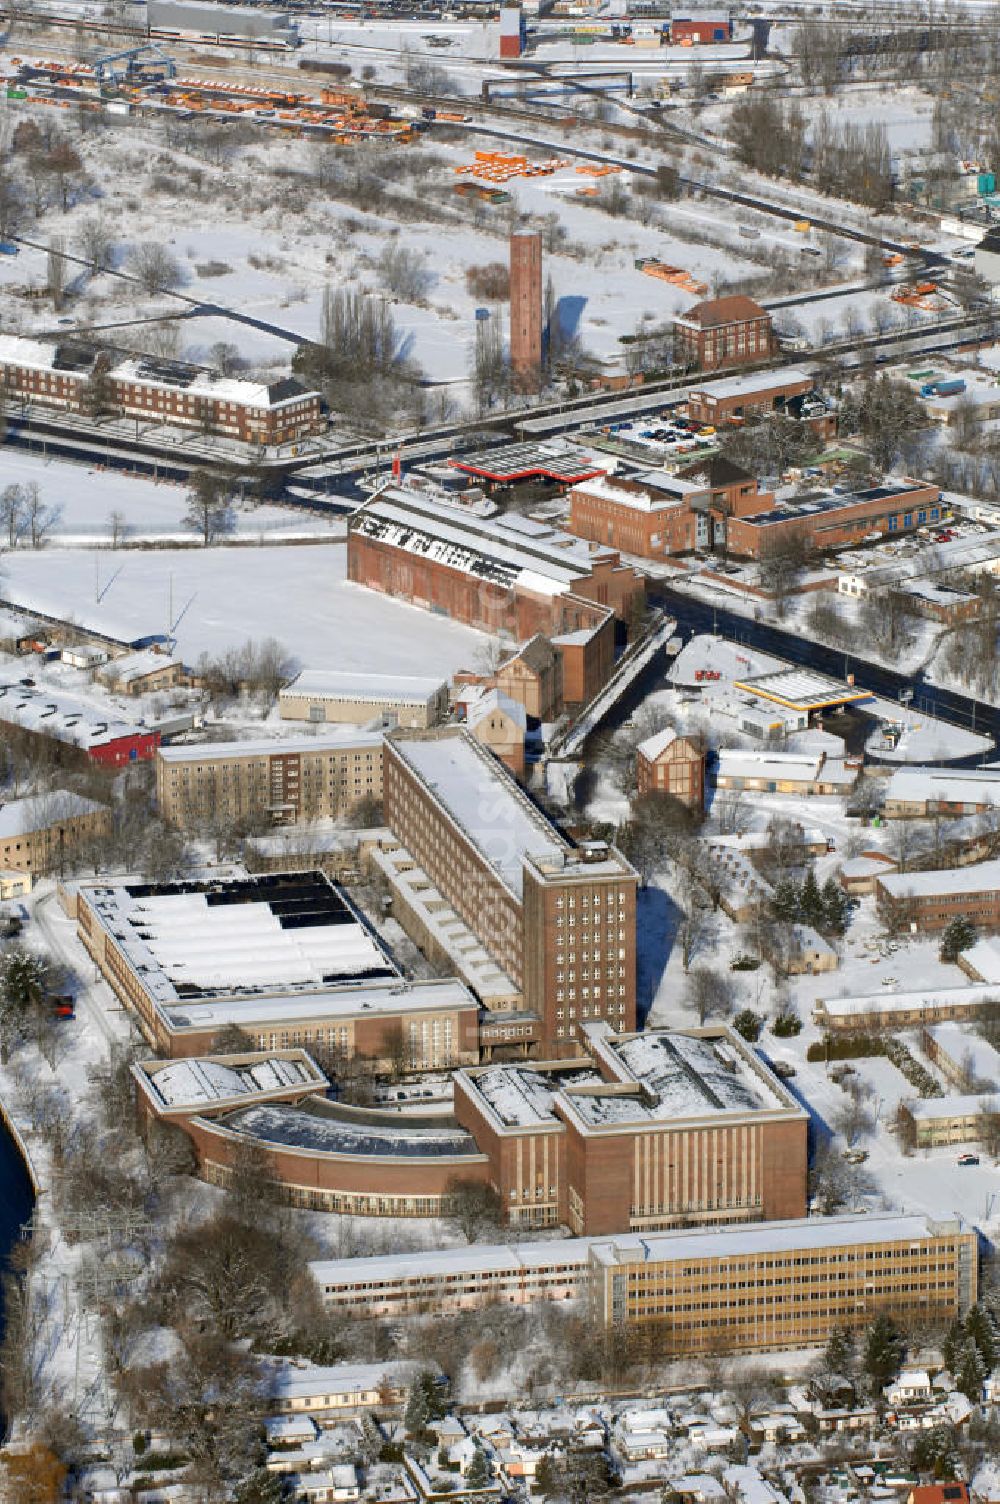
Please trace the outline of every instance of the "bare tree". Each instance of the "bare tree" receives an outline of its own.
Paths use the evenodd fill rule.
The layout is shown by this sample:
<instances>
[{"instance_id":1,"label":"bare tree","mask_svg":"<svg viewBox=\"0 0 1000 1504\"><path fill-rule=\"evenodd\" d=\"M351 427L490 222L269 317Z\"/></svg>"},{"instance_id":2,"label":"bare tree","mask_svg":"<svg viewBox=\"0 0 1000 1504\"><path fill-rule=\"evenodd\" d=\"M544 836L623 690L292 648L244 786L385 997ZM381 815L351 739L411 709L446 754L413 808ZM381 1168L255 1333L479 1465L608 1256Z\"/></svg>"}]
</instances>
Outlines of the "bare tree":
<instances>
[{"instance_id":1,"label":"bare tree","mask_svg":"<svg viewBox=\"0 0 1000 1504\"><path fill-rule=\"evenodd\" d=\"M129 531L129 526L124 512L118 509L113 509L108 515L108 523L112 548L117 549L127 536Z\"/></svg>"},{"instance_id":2,"label":"bare tree","mask_svg":"<svg viewBox=\"0 0 1000 1504\"><path fill-rule=\"evenodd\" d=\"M190 488L186 497L186 509L183 521L185 526L200 536L202 544L207 547L221 534L230 531L233 525L233 515L230 500L230 484L226 478L206 470L193 471L190 477Z\"/></svg>"},{"instance_id":3,"label":"bare tree","mask_svg":"<svg viewBox=\"0 0 1000 1504\"><path fill-rule=\"evenodd\" d=\"M176 259L167 248L156 242L144 242L131 248L126 259L126 267L147 294L153 295L176 288L181 279L181 269Z\"/></svg>"},{"instance_id":4,"label":"bare tree","mask_svg":"<svg viewBox=\"0 0 1000 1504\"><path fill-rule=\"evenodd\" d=\"M24 487L17 483L9 483L0 494L0 528L6 537L7 547L14 550L23 530L25 498Z\"/></svg>"},{"instance_id":5,"label":"bare tree","mask_svg":"<svg viewBox=\"0 0 1000 1504\"><path fill-rule=\"evenodd\" d=\"M113 264L115 244L109 225L100 216L94 216L82 222L77 233L75 244L81 256L90 263L94 272L100 272L110 269Z\"/></svg>"},{"instance_id":6,"label":"bare tree","mask_svg":"<svg viewBox=\"0 0 1000 1504\"><path fill-rule=\"evenodd\" d=\"M709 1016L728 1017L734 1007L731 980L725 974L707 966L698 966L689 971L685 984L683 998L684 1004L696 1012L699 1024L704 1024Z\"/></svg>"},{"instance_id":7,"label":"bare tree","mask_svg":"<svg viewBox=\"0 0 1000 1504\"><path fill-rule=\"evenodd\" d=\"M54 505L49 507L42 500L39 487L36 482L29 482L23 487L24 499L24 516L32 549L43 547L52 529L58 521L62 513L62 508Z\"/></svg>"}]
</instances>

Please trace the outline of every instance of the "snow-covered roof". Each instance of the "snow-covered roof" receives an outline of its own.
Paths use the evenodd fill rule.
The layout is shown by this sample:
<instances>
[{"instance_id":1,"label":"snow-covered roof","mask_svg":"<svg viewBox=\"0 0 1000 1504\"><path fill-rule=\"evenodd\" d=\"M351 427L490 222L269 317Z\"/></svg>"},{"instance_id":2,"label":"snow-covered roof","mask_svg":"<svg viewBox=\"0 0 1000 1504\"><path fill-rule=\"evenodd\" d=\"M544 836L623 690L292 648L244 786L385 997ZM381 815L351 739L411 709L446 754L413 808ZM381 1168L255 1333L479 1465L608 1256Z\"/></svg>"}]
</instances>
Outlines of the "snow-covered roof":
<instances>
[{"instance_id":1,"label":"snow-covered roof","mask_svg":"<svg viewBox=\"0 0 1000 1504\"><path fill-rule=\"evenodd\" d=\"M230 1025L251 1029L279 1019L290 1028L297 1024L320 1020L364 1017L370 1010L373 1015L406 1014L416 1011L451 1011L457 1008L478 1010L478 1005L469 990L456 979L405 984L391 981L364 986L347 984L308 991L198 1000L161 1007L160 1011L168 1026L175 1031L194 1029L217 1030Z\"/></svg>"},{"instance_id":2,"label":"snow-covered roof","mask_svg":"<svg viewBox=\"0 0 1000 1504\"><path fill-rule=\"evenodd\" d=\"M151 1063L142 1067L143 1075L151 1090L165 1107L203 1106L244 1097L262 1095L306 1085L325 1086L324 1080L307 1055L303 1053L299 1057L275 1056L250 1060L240 1064L231 1064L209 1058L195 1058L175 1060L158 1068Z\"/></svg>"},{"instance_id":3,"label":"snow-covered roof","mask_svg":"<svg viewBox=\"0 0 1000 1504\"><path fill-rule=\"evenodd\" d=\"M0 681L0 720L17 725L23 729L47 735L61 741L87 749L103 746L118 739L135 735L144 729L143 722L127 719L118 708L106 708L77 696L36 684L25 684L17 680Z\"/></svg>"},{"instance_id":4,"label":"snow-covered roof","mask_svg":"<svg viewBox=\"0 0 1000 1504\"><path fill-rule=\"evenodd\" d=\"M490 714L501 713L516 724L523 733L527 727L527 713L523 705L497 689L484 689L482 693L467 701L466 721L470 728L474 728Z\"/></svg>"},{"instance_id":5,"label":"snow-covered roof","mask_svg":"<svg viewBox=\"0 0 1000 1504\"><path fill-rule=\"evenodd\" d=\"M130 684L180 665L180 660L174 656L150 649L136 651L111 660L99 671L99 677L107 682Z\"/></svg>"},{"instance_id":6,"label":"snow-covered roof","mask_svg":"<svg viewBox=\"0 0 1000 1504\"><path fill-rule=\"evenodd\" d=\"M373 701L397 704L424 705L445 687L443 681L430 677L423 677L353 673L334 669L303 669L293 681L279 692L279 699L302 697L318 699Z\"/></svg>"},{"instance_id":7,"label":"snow-covered roof","mask_svg":"<svg viewBox=\"0 0 1000 1504\"><path fill-rule=\"evenodd\" d=\"M243 1134L292 1149L357 1157L402 1158L446 1158L475 1156L479 1151L472 1135L459 1128L419 1128L411 1126L404 1117L393 1123L373 1125L344 1117L324 1115L279 1102L242 1107L222 1119L223 1126Z\"/></svg>"},{"instance_id":8,"label":"snow-covered roof","mask_svg":"<svg viewBox=\"0 0 1000 1504\"><path fill-rule=\"evenodd\" d=\"M983 982L1000 984L1000 936L985 936L980 938L962 954L963 965L970 968L970 973Z\"/></svg>"},{"instance_id":9,"label":"snow-covered roof","mask_svg":"<svg viewBox=\"0 0 1000 1504\"><path fill-rule=\"evenodd\" d=\"M736 686L756 695L796 709L811 710L867 698L869 692L843 683L829 676L807 669L789 667L776 672L738 679Z\"/></svg>"},{"instance_id":10,"label":"snow-covered roof","mask_svg":"<svg viewBox=\"0 0 1000 1504\"><path fill-rule=\"evenodd\" d=\"M650 736L640 743L637 749L638 753L648 761L655 761L678 737L677 731L672 727L667 727Z\"/></svg>"},{"instance_id":11,"label":"snow-covered roof","mask_svg":"<svg viewBox=\"0 0 1000 1504\"><path fill-rule=\"evenodd\" d=\"M928 1122L945 1121L958 1118L978 1117L989 1103L989 1096L982 1094L966 1094L954 1093L938 1097L913 1099L905 1101L907 1110L915 1120Z\"/></svg>"},{"instance_id":12,"label":"snow-covered roof","mask_svg":"<svg viewBox=\"0 0 1000 1504\"><path fill-rule=\"evenodd\" d=\"M394 736L390 742L394 751L429 790L455 824L492 867L512 894L519 898L522 891L523 862L528 853L559 858L570 851L568 842L534 805L495 759L467 733L451 733L428 737Z\"/></svg>"},{"instance_id":13,"label":"snow-covered roof","mask_svg":"<svg viewBox=\"0 0 1000 1504\"><path fill-rule=\"evenodd\" d=\"M963 1025L953 1022L946 1022L929 1027L927 1031L937 1051L944 1056L947 1063L966 1074L970 1083L984 1083L990 1090L1000 1085L1000 1053L987 1041Z\"/></svg>"},{"instance_id":14,"label":"snow-covered roof","mask_svg":"<svg viewBox=\"0 0 1000 1504\"><path fill-rule=\"evenodd\" d=\"M744 375L739 375L711 381L706 387L692 386L690 394L700 396L704 393L710 398L726 399L743 396L748 397L760 392L768 392L788 386L806 383L811 387L814 383L813 375L801 368L787 367Z\"/></svg>"},{"instance_id":15,"label":"snow-covered roof","mask_svg":"<svg viewBox=\"0 0 1000 1504\"><path fill-rule=\"evenodd\" d=\"M911 898L934 897L938 895L973 895L983 893L993 893L1000 888L1000 860L992 860L960 868L902 873L888 873L880 877L880 885L892 899L903 901Z\"/></svg>"},{"instance_id":16,"label":"snow-covered roof","mask_svg":"<svg viewBox=\"0 0 1000 1504\"><path fill-rule=\"evenodd\" d=\"M779 781L812 784L818 780L824 761L821 755L810 755L763 750L759 752L739 749L721 748L718 754L717 777L765 778Z\"/></svg>"},{"instance_id":17,"label":"snow-covered roof","mask_svg":"<svg viewBox=\"0 0 1000 1504\"><path fill-rule=\"evenodd\" d=\"M341 891L320 872L161 885L123 884L87 888L87 904L158 1004L185 1003L234 994L272 994L319 988L325 985L399 975L393 962Z\"/></svg>"},{"instance_id":18,"label":"snow-covered roof","mask_svg":"<svg viewBox=\"0 0 1000 1504\"><path fill-rule=\"evenodd\" d=\"M944 1011L956 1007L977 1009L1000 1002L1000 991L996 986L988 984L974 984L962 987L948 987L900 992L885 990L877 993L816 999L815 1007L831 1019L887 1013L915 1013L923 1015L938 1010Z\"/></svg>"},{"instance_id":19,"label":"snow-covered roof","mask_svg":"<svg viewBox=\"0 0 1000 1504\"><path fill-rule=\"evenodd\" d=\"M439 496L431 496L403 487L391 487L381 491L375 499L352 516L351 527L357 532L488 581L510 588L516 585L540 594L556 595L570 592L576 582L591 575L595 561L612 557L614 552L598 547L551 526L514 516L479 517Z\"/></svg>"},{"instance_id":20,"label":"snow-covered roof","mask_svg":"<svg viewBox=\"0 0 1000 1504\"><path fill-rule=\"evenodd\" d=\"M162 747L158 751L159 758L165 763L201 762L215 758L228 761L235 757L258 757L264 755L280 756L291 753L321 753L347 749L373 749L381 747L383 736L381 731L364 732L345 728L338 731L323 731L314 735L305 733L268 739L262 738L223 742L210 742Z\"/></svg>"},{"instance_id":21,"label":"snow-covered roof","mask_svg":"<svg viewBox=\"0 0 1000 1504\"><path fill-rule=\"evenodd\" d=\"M423 1362L396 1359L372 1364L339 1364L326 1367L300 1363L283 1365L272 1370L268 1381L272 1397L282 1399L353 1395L376 1392L385 1380L404 1388L415 1375L428 1366Z\"/></svg>"},{"instance_id":22,"label":"snow-covered roof","mask_svg":"<svg viewBox=\"0 0 1000 1504\"><path fill-rule=\"evenodd\" d=\"M891 774L886 787L886 799L891 802L921 803L939 801L947 803L995 805L1000 803L1000 770L925 766L901 768Z\"/></svg>"},{"instance_id":23,"label":"snow-covered roof","mask_svg":"<svg viewBox=\"0 0 1000 1504\"><path fill-rule=\"evenodd\" d=\"M106 810L104 805L69 791L59 790L44 794L15 799L0 805L0 839L9 839L45 829L59 822Z\"/></svg>"},{"instance_id":24,"label":"snow-covered roof","mask_svg":"<svg viewBox=\"0 0 1000 1504\"><path fill-rule=\"evenodd\" d=\"M695 496L705 496L707 487L661 472L652 471L636 477L620 478L601 477L583 483L574 489L584 495L596 497L618 506L648 514L677 508Z\"/></svg>"},{"instance_id":25,"label":"snow-covered roof","mask_svg":"<svg viewBox=\"0 0 1000 1504\"><path fill-rule=\"evenodd\" d=\"M830 1248L914 1242L946 1233L961 1234L969 1229L960 1217L948 1215L901 1214L897 1216L847 1216L710 1227L706 1230L582 1237L553 1241L484 1245L348 1259L312 1261L309 1267L321 1289L388 1284L479 1272L512 1273L522 1270L552 1269L582 1276L593 1262L611 1266L639 1261L650 1265L682 1258L721 1259Z\"/></svg>"}]
</instances>

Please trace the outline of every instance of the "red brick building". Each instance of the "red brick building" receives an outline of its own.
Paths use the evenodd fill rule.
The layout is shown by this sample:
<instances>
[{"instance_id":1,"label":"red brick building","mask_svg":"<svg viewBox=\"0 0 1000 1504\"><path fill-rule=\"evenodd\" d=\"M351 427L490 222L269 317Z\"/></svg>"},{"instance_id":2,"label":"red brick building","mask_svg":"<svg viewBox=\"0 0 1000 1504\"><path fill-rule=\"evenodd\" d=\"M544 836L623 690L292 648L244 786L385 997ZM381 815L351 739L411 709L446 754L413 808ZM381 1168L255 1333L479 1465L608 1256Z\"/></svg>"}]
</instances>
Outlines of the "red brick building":
<instances>
[{"instance_id":1,"label":"red brick building","mask_svg":"<svg viewBox=\"0 0 1000 1504\"><path fill-rule=\"evenodd\" d=\"M728 519L729 548L735 554L755 559L765 558L790 540L801 540L814 549L821 550L861 541L871 535L895 536L938 522L944 509L937 486L921 482L888 480L882 484L853 494L823 494L749 516Z\"/></svg>"},{"instance_id":2,"label":"red brick building","mask_svg":"<svg viewBox=\"0 0 1000 1504\"><path fill-rule=\"evenodd\" d=\"M127 720L121 713L104 712L91 701L45 687L10 680L0 683L0 726L4 740L36 744L61 765L83 764L89 761L105 767L122 767L131 762L150 760L155 756L161 740L160 731Z\"/></svg>"},{"instance_id":3,"label":"red brick building","mask_svg":"<svg viewBox=\"0 0 1000 1504\"><path fill-rule=\"evenodd\" d=\"M489 1159L489 1180L499 1192L508 1221L523 1228L566 1224L577 1234L653 1231L672 1227L801 1218L806 1210L808 1116L759 1058L725 1027L616 1035L604 1025L590 1024L583 1032L587 1060L553 1065L494 1065L459 1072L455 1079L455 1115Z\"/></svg>"},{"instance_id":4,"label":"red brick building","mask_svg":"<svg viewBox=\"0 0 1000 1504\"><path fill-rule=\"evenodd\" d=\"M696 44L724 44L730 42L732 37L732 23L728 12L721 11L674 16L670 23L670 40L673 45Z\"/></svg>"},{"instance_id":5,"label":"red brick building","mask_svg":"<svg viewBox=\"0 0 1000 1504\"><path fill-rule=\"evenodd\" d=\"M993 931L1000 929L1000 861L993 860L965 867L906 873L887 873L876 877L874 887L877 908L883 921L896 928L935 932L944 929L957 917L966 919L979 929Z\"/></svg>"},{"instance_id":6,"label":"red brick building","mask_svg":"<svg viewBox=\"0 0 1000 1504\"><path fill-rule=\"evenodd\" d=\"M524 392L537 392L541 385L542 347L542 244L540 231L515 231L510 238L510 362L515 385Z\"/></svg>"},{"instance_id":7,"label":"red brick building","mask_svg":"<svg viewBox=\"0 0 1000 1504\"><path fill-rule=\"evenodd\" d=\"M0 336L0 388L7 398L79 413L124 415L231 437L250 444L273 445L295 441L322 428L320 393L307 390L292 378L270 383L219 376L202 368L175 360L146 356L127 356L75 341L53 343L10 335Z\"/></svg>"},{"instance_id":8,"label":"red brick building","mask_svg":"<svg viewBox=\"0 0 1000 1504\"><path fill-rule=\"evenodd\" d=\"M777 353L778 345L770 314L752 299L743 295L732 295L699 303L673 321L675 361L704 371L760 363Z\"/></svg>"},{"instance_id":9,"label":"red brick building","mask_svg":"<svg viewBox=\"0 0 1000 1504\"><path fill-rule=\"evenodd\" d=\"M812 393L815 385L813 376L795 368L738 375L714 381L709 385L690 388L686 407L688 417L701 423L720 427L734 422L737 426L749 419L776 413L799 416L792 405Z\"/></svg>"},{"instance_id":10,"label":"red brick building","mask_svg":"<svg viewBox=\"0 0 1000 1504\"><path fill-rule=\"evenodd\" d=\"M497 762L466 733L450 727L434 733L395 733L386 739L383 800L386 825L520 992L524 1016L539 1022L535 1037L548 1055L571 1055L579 1051L580 1030L588 1020L603 1019L618 1031L634 1028L636 1001L635 952L636 872L617 852L599 842L573 847Z\"/></svg>"},{"instance_id":11,"label":"red brick building","mask_svg":"<svg viewBox=\"0 0 1000 1504\"><path fill-rule=\"evenodd\" d=\"M540 633L552 640L563 658L562 695L567 706L587 703L610 676L614 655L614 617L626 620L645 599L645 580L612 549L593 547L552 527L515 515L485 518L414 488L403 486L384 491L350 519L348 537L348 576L351 580L492 633L505 633L521 642Z\"/></svg>"},{"instance_id":12,"label":"red brick building","mask_svg":"<svg viewBox=\"0 0 1000 1504\"><path fill-rule=\"evenodd\" d=\"M773 503L773 493L761 493L753 477L720 455L709 462L693 466L673 476L659 470L634 478L602 477L579 484L570 491L570 529L575 535L616 548L623 554L653 559L675 556L718 545L725 538L727 518L769 510Z\"/></svg>"},{"instance_id":13,"label":"red brick building","mask_svg":"<svg viewBox=\"0 0 1000 1504\"><path fill-rule=\"evenodd\" d=\"M705 776L705 752L692 738L681 736L672 728L666 728L640 744L637 750L637 788L640 795L659 793L670 794L690 809L699 813L704 810Z\"/></svg>"}]
</instances>

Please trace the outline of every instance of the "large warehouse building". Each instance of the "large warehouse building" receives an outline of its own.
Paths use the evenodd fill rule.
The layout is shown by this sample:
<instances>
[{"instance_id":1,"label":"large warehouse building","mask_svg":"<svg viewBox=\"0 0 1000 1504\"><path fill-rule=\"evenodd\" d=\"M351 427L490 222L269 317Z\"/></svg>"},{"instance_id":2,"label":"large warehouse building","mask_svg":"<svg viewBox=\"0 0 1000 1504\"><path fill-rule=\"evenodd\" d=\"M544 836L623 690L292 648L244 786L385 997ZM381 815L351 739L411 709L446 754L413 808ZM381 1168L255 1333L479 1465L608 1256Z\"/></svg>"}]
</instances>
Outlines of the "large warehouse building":
<instances>
[{"instance_id":1,"label":"large warehouse building","mask_svg":"<svg viewBox=\"0 0 1000 1504\"><path fill-rule=\"evenodd\" d=\"M348 576L352 581L492 633L503 633L521 642L539 633L553 640L563 659L563 696L567 706L588 704L609 678L614 660L614 617L626 620L645 599L644 582L634 569L622 563L616 550L591 544L521 515L483 517L413 485L386 488L350 518L348 539Z\"/></svg>"},{"instance_id":2,"label":"large warehouse building","mask_svg":"<svg viewBox=\"0 0 1000 1504\"><path fill-rule=\"evenodd\" d=\"M589 1059L561 1064L495 1065L458 1072L455 1085L456 1116L490 1158L490 1179L500 1193L508 1221L525 1228L567 1223L576 1234L653 1230L704 1223L748 1222L805 1216L806 1206L808 1115L775 1076L735 1034L724 1028L614 1035L606 1024L590 1024L582 1030Z\"/></svg>"},{"instance_id":3,"label":"large warehouse building","mask_svg":"<svg viewBox=\"0 0 1000 1504\"><path fill-rule=\"evenodd\" d=\"M359 1055L388 1070L400 1062L417 1070L478 1061L477 1002L457 980L408 984L372 930L340 888L320 873L286 873L161 884L81 884L74 889L79 936L95 963L154 1047L173 1057L210 1054L226 1031L238 1027L263 1051L300 1045L333 1048L347 1057Z\"/></svg>"},{"instance_id":4,"label":"large warehouse building","mask_svg":"<svg viewBox=\"0 0 1000 1504\"><path fill-rule=\"evenodd\" d=\"M519 787L506 769L473 738L457 727L421 734L396 733L386 739L384 791L385 823L522 994L522 1011L536 1029L543 1052L563 1056L578 1053L581 1024L602 1019L619 1032L636 1028L635 942L637 873L616 851L599 842L574 848Z\"/></svg>"},{"instance_id":5,"label":"large warehouse building","mask_svg":"<svg viewBox=\"0 0 1000 1504\"><path fill-rule=\"evenodd\" d=\"M895 1217L818 1218L745 1227L463 1248L416 1254L316 1262L310 1266L328 1308L355 1316L394 1317L409 1312L453 1312L498 1304L527 1305L546 1301L589 1300L602 1326L656 1328L658 1350L678 1355L820 1346L838 1329L862 1330L878 1314L890 1315L904 1326L931 1321L944 1324L968 1312L978 1293L977 1234L960 1219L903 1215Z\"/></svg>"}]
</instances>

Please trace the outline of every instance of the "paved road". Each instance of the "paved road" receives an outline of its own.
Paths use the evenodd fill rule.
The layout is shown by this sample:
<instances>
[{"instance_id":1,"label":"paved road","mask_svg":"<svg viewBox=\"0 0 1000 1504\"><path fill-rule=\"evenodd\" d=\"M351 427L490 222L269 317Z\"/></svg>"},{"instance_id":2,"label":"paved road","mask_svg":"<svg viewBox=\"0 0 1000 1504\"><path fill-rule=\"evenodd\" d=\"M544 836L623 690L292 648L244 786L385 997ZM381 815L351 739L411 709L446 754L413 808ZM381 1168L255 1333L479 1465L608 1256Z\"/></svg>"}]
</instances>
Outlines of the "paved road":
<instances>
[{"instance_id":1,"label":"paved road","mask_svg":"<svg viewBox=\"0 0 1000 1504\"><path fill-rule=\"evenodd\" d=\"M859 685L890 701L897 701L900 691L912 691L914 708L967 729L973 729L1000 741L1000 708L927 682L922 671L912 675L900 673L853 654L828 647L803 637L799 632L749 618L736 611L702 601L660 582L650 582L648 594L651 604L661 607L677 620L679 636L714 631L739 642L840 679L853 672ZM962 761L974 765L981 761L978 755Z\"/></svg>"}]
</instances>

